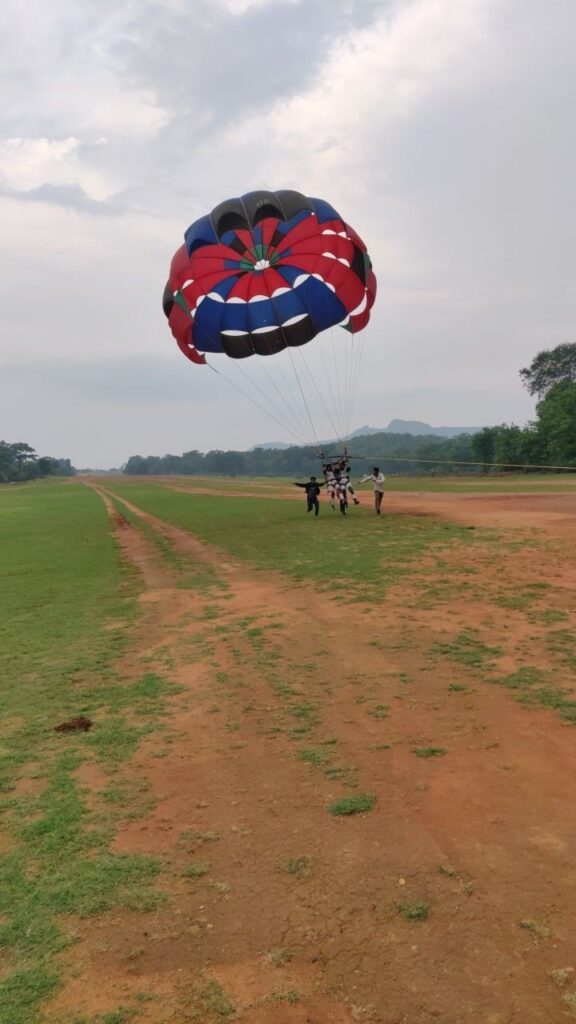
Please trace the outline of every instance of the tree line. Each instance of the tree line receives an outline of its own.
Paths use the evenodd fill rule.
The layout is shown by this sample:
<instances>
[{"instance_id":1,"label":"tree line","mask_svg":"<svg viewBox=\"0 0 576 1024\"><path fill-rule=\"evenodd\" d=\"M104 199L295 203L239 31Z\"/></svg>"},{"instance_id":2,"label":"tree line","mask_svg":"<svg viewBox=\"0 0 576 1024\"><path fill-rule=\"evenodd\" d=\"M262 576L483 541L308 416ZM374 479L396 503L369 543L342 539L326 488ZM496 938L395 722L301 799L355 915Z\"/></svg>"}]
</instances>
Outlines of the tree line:
<instances>
[{"instance_id":1,"label":"tree line","mask_svg":"<svg viewBox=\"0 0 576 1024\"><path fill-rule=\"evenodd\" d=\"M473 435L464 434L451 438L382 433L358 437L347 441L347 450L352 458L353 474L362 474L377 463L384 473L423 474L506 472L506 467L525 466L564 466L576 468L576 344L567 343L539 353L528 367L520 370L520 378L530 394L537 397L536 419L523 428L512 424L487 427ZM131 455L123 470L127 475L172 475L274 476L297 477L309 473L318 462L318 450L312 447L295 446L285 449L256 448L252 451L214 450L204 453L194 449L180 455L150 456ZM331 445L325 454L337 454L337 445Z\"/></svg>"},{"instance_id":2,"label":"tree line","mask_svg":"<svg viewBox=\"0 0 576 1024\"><path fill-rule=\"evenodd\" d=\"M45 456L39 457L34 449L25 442L9 443L5 441L0 441L0 483L18 482L53 476L73 476L76 471L69 459L62 459Z\"/></svg>"}]
</instances>

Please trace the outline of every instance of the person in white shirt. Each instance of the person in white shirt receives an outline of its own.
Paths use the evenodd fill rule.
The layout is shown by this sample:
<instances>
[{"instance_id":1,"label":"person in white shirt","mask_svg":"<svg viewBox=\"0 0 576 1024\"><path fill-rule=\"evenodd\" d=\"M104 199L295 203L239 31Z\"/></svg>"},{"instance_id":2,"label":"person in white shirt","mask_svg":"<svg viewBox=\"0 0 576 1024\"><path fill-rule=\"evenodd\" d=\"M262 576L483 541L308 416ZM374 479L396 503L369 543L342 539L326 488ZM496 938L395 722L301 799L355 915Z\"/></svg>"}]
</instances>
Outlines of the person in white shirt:
<instances>
[{"instance_id":1,"label":"person in white shirt","mask_svg":"<svg viewBox=\"0 0 576 1024\"><path fill-rule=\"evenodd\" d=\"M379 467L373 467L372 474L366 476L359 481L362 483L372 480L374 487L375 511L377 515L381 515L381 507L384 491L385 476L380 471Z\"/></svg>"},{"instance_id":2,"label":"person in white shirt","mask_svg":"<svg viewBox=\"0 0 576 1024\"><path fill-rule=\"evenodd\" d=\"M333 467L331 463L323 464L323 473L327 487L329 497L332 510L335 510L335 500L337 492L337 482Z\"/></svg>"}]
</instances>

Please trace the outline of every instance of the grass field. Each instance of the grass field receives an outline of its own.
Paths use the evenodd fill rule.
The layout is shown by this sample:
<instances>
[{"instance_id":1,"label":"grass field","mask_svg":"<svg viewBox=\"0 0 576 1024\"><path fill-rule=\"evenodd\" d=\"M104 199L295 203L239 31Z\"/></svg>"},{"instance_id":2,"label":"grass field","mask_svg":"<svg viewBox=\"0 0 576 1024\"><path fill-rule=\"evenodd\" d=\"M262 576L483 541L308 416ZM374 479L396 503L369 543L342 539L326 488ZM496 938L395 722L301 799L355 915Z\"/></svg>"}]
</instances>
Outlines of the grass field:
<instances>
[{"instance_id":1,"label":"grass field","mask_svg":"<svg viewBox=\"0 0 576 1024\"><path fill-rule=\"evenodd\" d=\"M576 473L515 474L508 473L498 476L429 476L412 476L388 475L386 482L387 490L394 493L472 493L485 494L512 493L551 493L576 490ZM272 493L292 487L293 478L262 478L240 477L230 478L183 476L171 476L155 479L151 482L183 486L191 490L224 490L232 496L236 490L258 494ZM147 482L145 477L123 477L122 482L133 480L141 484ZM320 469L312 465L310 471L321 477ZM370 491L369 485L364 485L360 491ZM352 481L356 486L356 478L353 472Z\"/></svg>"},{"instance_id":2,"label":"grass field","mask_svg":"<svg viewBox=\"0 0 576 1024\"><path fill-rule=\"evenodd\" d=\"M233 1019L252 1024L298 1024L302 1019L380 1021L385 1011L421 1024L433 1018L459 1024L464 1003L475 1020L506 1019L510 971L516 972L515 1004L527 1022L569 1013L573 959L570 818L565 797L573 765L576 545L548 525L500 529L400 511L377 520L366 507L344 519L324 505L318 522L306 514L303 502L277 500L286 481L178 480L193 493L173 490L170 481L99 480L111 496L116 519L110 520L100 494L80 482L0 488L0 1024L209 1024ZM418 492L442 490L457 500L478 482L417 481ZM503 481L505 493L571 487L560 480ZM94 721L90 732L54 732L55 726L80 714ZM223 485L253 491L252 499L218 494ZM362 949L361 994L349 987ZM490 984L477 987L470 965L479 963ZM399 938L398 924L420 936ZM517 947L528 933L529 955ZM318 905L325 925L313 924Z\"/></svg>"},{"instance_id":3,"label":"grass field","mask_svg":"<svg viewBox=\"0 0 576 1024\"><path fill-rule=\"evenodd\" d=\"M2 554L0 601L0 683L2 712L0 719L0 783L2 795L3 854L0 864L0 945L7 955L0 983L0 1021L4 1024L30 1024L39 1019L40 1005L57 983L55 956L68 942L59 926L60 914L94 914L115 905L155 901L150 884L158 868L151 859L113 856L108 848L113 831L113 814L89 814L77 770L86 760L99 760L117 774L119 761L131 753L144 727L133 720L146 705L158 709L164 683L150 677L125 689L115 667L125 648L127 632L135 614L135 583L131 571L121 562L102 503L94 493L81 485L41 485L0 489L0 547ZM80 713L99 721L98 733L55 735L55 726Z\"/></svg>"},{"instance_id":4,"label":"grass field","mask_svg":"<svg viewBox=\"0 0 576 1024\"><path fill-rule=\"evenodd\" d=\"M455 542L465 545L476 543L476 539L466 528L442 522L396 516L387 516L385 533L380 529L381 523L374 518L360 520L351 515L344 519L324 502L318 522L306 514L304 502L281 502L260 497L247 500L198 494L192 499L184 493L153 485L114 483L113 493L128 499L147 511L193 532L200 538L260 567L288 573L297 579L309 579L331 589L353 589L356 596L368 596L417 566L418 561L430 546L448 547Z\"/></svg>"}]
</instances>

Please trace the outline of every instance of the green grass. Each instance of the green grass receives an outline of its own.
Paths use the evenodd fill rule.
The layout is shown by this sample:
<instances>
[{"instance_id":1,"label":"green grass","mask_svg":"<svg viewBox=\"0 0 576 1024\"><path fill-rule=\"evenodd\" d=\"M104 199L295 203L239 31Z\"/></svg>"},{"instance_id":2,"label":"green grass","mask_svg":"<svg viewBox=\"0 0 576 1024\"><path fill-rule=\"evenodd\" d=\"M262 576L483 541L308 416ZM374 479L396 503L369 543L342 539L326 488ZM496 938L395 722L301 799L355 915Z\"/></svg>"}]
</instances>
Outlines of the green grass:
<instances>
[{"instance_id":1,"label":"green grass","mask_svg":"<svg viewBox=\"0 0 576 1024\"><path fill-rule=\"evenodd\" d=\"M184 1019L201 1022L203 1024L226 1020L235 1016L236 1008L231 998L216 980L211 979L197 986L192 995L192 1005L186 1007L186 1015Z\"/></svg>"},{"instance_id":2,"label":"green grass","mask_svg":"<svg viewBox=\"0 0 576 1024\"><path fill-rule=\"evenodd\" d=\"M100 497L80 484L0 488L0 783L3 794L0 827L11 836L12 846L0 859L0 943L5 955L5 969L0 986L0 1024L36 1024L41 1018L41 1004L59 984L55 956L70 942L62 926L62 915L90 916L119 906L152 910L161 897L152 887L160 866L150 857L118 855L109 848L127 791L118 767L162 713L167 695L175 690L152 672L129 684L117 677L114 664L126 646L127 628L135 618L135 581L121 562ZM89 813L76 773L83 760L99 757L115 776L96 812ZM34 773L45 785L39 795L18 796L15 786L27 763L34 763ZM56 734L54 726L81 713L94 721L92 732Z\"/></svg>"},{"instance_id":3,"label":"green grass","mask_svg":"<svg viewBox=\"0 0 576 1024\"><path fill-rule=\"evenodd\" d=\"M350 796L341 798L331 803L328 807L329 813L334 816L350 816L371 811L373 810L376 804L376 798L373 794L360 793Z\"/></svg>"},{"instance_id":4,"label":"green grass","mask_svg":"<svg viewBox=\"0 0 576 1024\"><path fill-rule=\"evenodd\" d=\"M288 874L300 878L306 877L309 874L312 867L312 858L306 855L290 858L280 864L279 869Z\"/></svg>"},{"instance_id":5,"label":"green grass","mask_svg":"<svg viewBox=\"0 0 576 1024\"><path fill-rule=\"evenodd\" d=\"M298 752L299 759L304 761L309 764L318 767L323 766L329 762L331 757L330 752L323 750L303 749Z\"/></svg>"},{"instance_id":6,"label":"green grass","mask_svg":"<svg viewBox=\"0 0 576 1024\"><path fill-rule=\"evenodd\" d=\"M352 587L359 598L369 598L411 571L417 570L423 555L432 546L445 547L457 543L467 546L479 543L480 530L473 535L464 527L416 516L387 515L385 532L376 517L352 514L345 519L330 514L325 504L319 522L312 523L298 502L273 500L265 498L242 499L172 491L160 484L145 484L127 479L111 483L114 493L129 500L146 511L192 532L203 540L228 550L232 555L264 569L273 569L287 573L299 580L309 579L326 589L343 590L349 595ZM335 544L339 558L334 558Z\"/></svg>"},{"instance_id":7,"label":"green grass","mask_svg":"<svg viewBox=\"0 0 576 1024\"><path fill-rule=\"evenodd\" d=\"M473 668L486 668L491 666L495 658L499 657L502 653L501 647L495 646L489 646L484 643L476 630L468 629L460 632L452 642L440 642L434 645L431 653Z\"/></svg>"},{"instance_id":8,"label":"green grass","mask_svg":"<svg viewBox=\"0 0 576 1024\"><path fill-rule=\"evenodd\" d=\"M274 993L273 998L275 1001L288 1003L289 1004L294 1005L299 1003L301 999L300 993L296 990L286 990L288 991Z\"/></svg>"},{"instance_id":9,"label":"green grass","mask_svg":"<svg viewBox=\"0 0 576 1024\"><path fill-rule=\"evenodd\" d=\"M504 473L492 475L428 476L404 476L400 473L387 476L386 489L393 492L453 493L540 493L553 492L568 493L576 489L576 474L546 472L525 474ZM216 491L235 489L256 495L283 491L292 486L293 477L237 477L233 478L201 476L173 476L152 478L156 482L182 486L193 492L199 489L212 489ZM370 485L357 489L360 495L371 499ZM117 479L122 482L131 481L135 484L144 482L144 478L121 477Z\"/></svg>"},{"instance_id":10,"label":"green grass","mask_svg":"<svg viewBox=\"0 0 576 1024\"><path fill-rule=\"evenodd\" d=\"M430 908L428 903L421 901L405 901L398 904L398 911L407 921L422 921L428 919Z\"/></svg>"},{"instance_id":11,"label":"green grass","mask_svg":"<svg viewBox=\"0 0 576 1024\"><path fill-rule=\"evenodd\" d=\"M192 861L183 871L183 877L184 877L196 880L208 874L210 868L209 864L202 862L196 862Z\"/></svg>"}]
</instances>

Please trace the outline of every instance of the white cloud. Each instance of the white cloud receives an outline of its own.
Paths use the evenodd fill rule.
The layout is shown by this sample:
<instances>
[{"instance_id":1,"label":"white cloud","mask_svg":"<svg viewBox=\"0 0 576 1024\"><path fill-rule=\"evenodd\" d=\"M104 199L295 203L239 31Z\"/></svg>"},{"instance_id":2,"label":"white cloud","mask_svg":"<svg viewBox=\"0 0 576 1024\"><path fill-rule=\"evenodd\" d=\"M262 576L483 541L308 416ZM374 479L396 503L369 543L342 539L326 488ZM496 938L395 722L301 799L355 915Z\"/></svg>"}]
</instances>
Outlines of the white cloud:
<instances>
[{"instance_id":1,"label":"white cloud","mask_svg":"<svg viewBox=\"0 0 576 1024\"><path fill-rule=\"evenodd\" d=\"M285 6L290 4L295 5L301 3L303 0L216 0L217 5L223 6L226 10L235 15L242 15L251 10L267 7L285 5Z\"/></svg>"},{"instance_id":2,"label":"white cloud","mask_svg":"<svg viewBox=\"0 0 576 1024\"><path fill-rule=\"evenodd\" d=\"M82 149L81 144L77 138L71 137L65 139L31 138L26 139L15 137L0 142L0 183L6 190L17 193L35 190L47 184L55 186L72 185L79 185L88 197L95 200L102 200L108 197L113 190L103 174L83 165L80 157ZM98 144L102 144L103 140L99 140Z\"/></svg>"}]
</instances>

